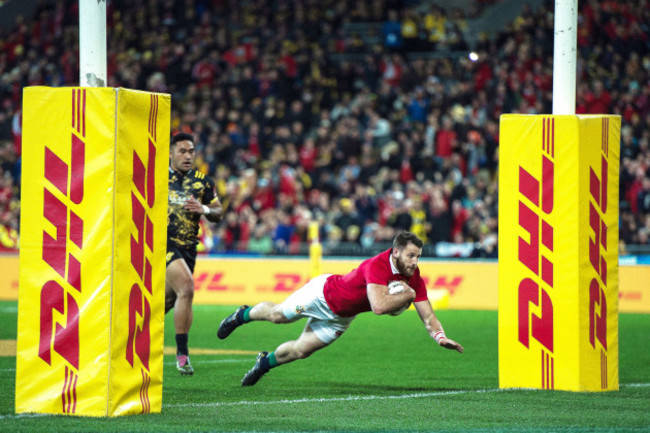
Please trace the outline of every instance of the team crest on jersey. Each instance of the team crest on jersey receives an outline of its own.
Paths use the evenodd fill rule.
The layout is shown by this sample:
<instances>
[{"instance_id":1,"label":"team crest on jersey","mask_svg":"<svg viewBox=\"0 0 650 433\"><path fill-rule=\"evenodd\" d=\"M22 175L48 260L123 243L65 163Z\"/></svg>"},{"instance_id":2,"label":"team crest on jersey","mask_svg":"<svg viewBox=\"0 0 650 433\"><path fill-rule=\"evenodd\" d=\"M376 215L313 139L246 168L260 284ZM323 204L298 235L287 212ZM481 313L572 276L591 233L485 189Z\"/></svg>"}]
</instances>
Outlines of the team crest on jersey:
<instances>
[{"instance_id":1,"label":"team crest on jersey","mask_svg":"<svg viewBox=\"0 0 650 433\"><path fill-rule=\"evenodd\" d=\"M169 190L169 203L172 204L181 205L185 204L188 200L188 196L184 193L179 191Z\"/></svg>"},{"instance_id":2,"label":"team crest on jersey","mask_svg":"<svg viewBox=\"0 0 650 433\"><path fill-rule=\"evenodd\" d=\"M301 314L304 313L305 309L304 306L299 305L295 307L295 311L297 314Z\"/></svg>"}]
</instances>

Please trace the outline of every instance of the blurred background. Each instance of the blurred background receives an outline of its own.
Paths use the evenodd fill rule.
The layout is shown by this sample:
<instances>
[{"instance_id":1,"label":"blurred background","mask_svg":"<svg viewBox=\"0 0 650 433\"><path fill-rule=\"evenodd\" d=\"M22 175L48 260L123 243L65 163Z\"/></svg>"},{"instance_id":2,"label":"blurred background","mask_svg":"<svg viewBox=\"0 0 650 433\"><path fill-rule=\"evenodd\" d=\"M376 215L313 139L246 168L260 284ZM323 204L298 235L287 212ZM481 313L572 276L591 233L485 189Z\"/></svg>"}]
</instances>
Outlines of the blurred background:
<instances>
[{"instance_id":1,"label":"blurred background","mask_svg":"<svg viewBox=\"0 0 650 433\"><path fill-rule=\"evenodd\" d=\"M498 220L499 116L504 113L551 114L552 108L554 1L486 0L426 1L392 0L249 0L111 0L107 1L108 85L172 94L172 131L192 132L196 138L197 168L213 178L227 215L219 225L202 222L200 254L308 255L310 220L319 223L324 256L367 256L385 249L398 230L411 230L425 240L424 257L497 258ZM622 115L620 183L620 257L650 264L650 5L647 0L617 1L579 0L576 114L617 114ZM0 251L18 251L20 243L21 117L22 89L26 86L78 86L78 1L0 0Z\"/></svg>"}]
</instances>

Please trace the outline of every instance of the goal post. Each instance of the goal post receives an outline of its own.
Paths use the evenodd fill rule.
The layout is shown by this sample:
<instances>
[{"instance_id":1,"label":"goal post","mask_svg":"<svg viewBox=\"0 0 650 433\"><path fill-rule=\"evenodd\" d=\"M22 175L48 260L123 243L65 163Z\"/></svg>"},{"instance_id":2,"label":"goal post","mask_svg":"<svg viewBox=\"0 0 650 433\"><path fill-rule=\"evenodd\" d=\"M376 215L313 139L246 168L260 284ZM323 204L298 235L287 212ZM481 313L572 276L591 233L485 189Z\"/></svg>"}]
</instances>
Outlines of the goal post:
<instances>
[{"instance_id":1,"label":"goal post","mask_svg":"<svg viewBox=\"0 0 650 433\"><path fill-rule=\"evenodd\" d=\"M618 389L618 206L620 115L527 115L505 114L500 119L499 210L499 299L498 303L499 345L499 382L501 388L532 388L577 391L606 391Z\"/></svg>"},{"instance_id":2,"label":"goal post","mask_svg":"<svg viewBox=\"0 0 650 433\"><path fill-rule=\"evenodd\" d=\"M168 160L171 96L125 89L72 87L66 88L31 87L24 90L21 234L15 406L17 413L41 413L92 416L108 416L160 412L162 403L162 384Z\"/></svg>"}]
</instances>

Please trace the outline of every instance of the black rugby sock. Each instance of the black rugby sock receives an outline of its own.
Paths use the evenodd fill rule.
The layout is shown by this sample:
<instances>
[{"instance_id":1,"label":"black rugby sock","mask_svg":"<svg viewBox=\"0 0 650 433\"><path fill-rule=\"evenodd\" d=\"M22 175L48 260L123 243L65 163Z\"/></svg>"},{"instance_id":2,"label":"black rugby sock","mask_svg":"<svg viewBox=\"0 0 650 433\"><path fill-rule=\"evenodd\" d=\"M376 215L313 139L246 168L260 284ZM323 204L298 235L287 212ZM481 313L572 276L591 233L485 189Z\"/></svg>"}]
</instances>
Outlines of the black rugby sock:
<instances>
[{"instance_id":1,"label":"black rugby sock","mask_svg":"<svg viewBox=\"0 0 650 433\"><path fill-rule=\"evenodd\" d=\"M176 337L177 351L177 355L189 355L188 348L188 334L176 334L175 339Z\"/></svg>"}]
</instances>

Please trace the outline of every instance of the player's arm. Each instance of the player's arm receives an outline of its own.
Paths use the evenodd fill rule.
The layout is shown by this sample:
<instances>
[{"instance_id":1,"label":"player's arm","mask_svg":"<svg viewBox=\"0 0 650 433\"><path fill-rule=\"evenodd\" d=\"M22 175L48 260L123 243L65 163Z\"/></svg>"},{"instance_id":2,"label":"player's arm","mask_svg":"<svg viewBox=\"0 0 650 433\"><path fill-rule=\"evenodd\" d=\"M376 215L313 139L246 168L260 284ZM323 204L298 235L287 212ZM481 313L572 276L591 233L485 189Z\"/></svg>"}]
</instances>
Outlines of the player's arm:
<instances>
[{"instance_id":1,"label":"player's arm","mask_svg":"<svg viewBox=\"0 0 650 433\"><path fill-rule=\"evenodd\" d=\"M204 214L209 221L214 222L220 222L223 218L224 214L222 205L218 197L216 195L213 200L203 208ZM207 213L205 212L207 207Z\"/></svg>"},{"instance_id":2,"label":"player's arm","mask_svg":"<svg viewBox=\"0 0 650 433\"><path fill-rule=\"evenodd\" d=\"M446 337L444 330L440 322L437 318L429 301L429 299L413 303L430 336L442 347L449 349L455 350L462 353L464 349L460 344Z\"/></svg>"},{"instance_id":3,"label":"player's arm","mask_svg":"<svg viewBox=\"0 0 650 433\"><path fill-rule=\"evenodd\" d=\"M221 203L215 189L215 183L211 178L207 177L205 179L207 186L207 193L204 197L206 202L203 206L204 214L208 220L215 223L219 222L223 219L224 215L224 211Z\"/></svg>"},{"instance_id":4,"label":"player's arm","mask_svg":"<svg viewBox=\"0 0 650 433\"><path fill-rule=\"evenodd\" d=\"M372 312L378 315L387 314L403 306L408 302L415 300L415 291L404 282L405 290L402 292L393 294L389 294L389 290L387 286L373 283L369 283L367 286L367 292Z\"/></svg>"}]
</instances>

